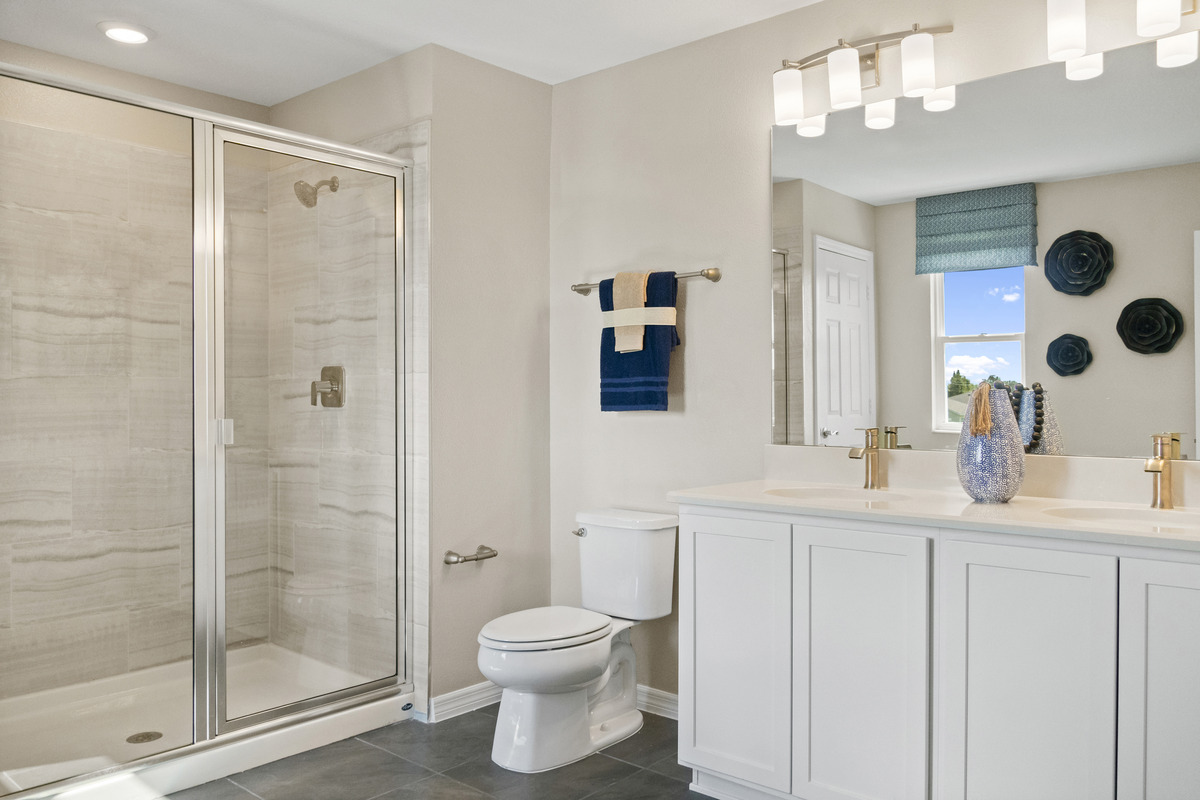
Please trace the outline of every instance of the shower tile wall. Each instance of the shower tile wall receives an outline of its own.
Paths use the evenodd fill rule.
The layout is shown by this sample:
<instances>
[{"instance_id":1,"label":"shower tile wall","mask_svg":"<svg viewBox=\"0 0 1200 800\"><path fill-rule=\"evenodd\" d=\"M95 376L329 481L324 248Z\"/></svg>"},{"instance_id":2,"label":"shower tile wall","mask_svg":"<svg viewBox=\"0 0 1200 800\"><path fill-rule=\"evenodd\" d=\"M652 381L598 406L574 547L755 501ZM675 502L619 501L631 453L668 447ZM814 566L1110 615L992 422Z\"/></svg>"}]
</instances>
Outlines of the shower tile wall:
<instances>
[{"instance_id":1,"label":"shower tile wall","mask_svg":"<svg viewBox=\"0 0 1200 800\"><path fill-rule=\"evenodd\" d=\"M191 657L191 155L0 120L0 426L0 698L88 680Z\"/></svg>"}]
</instances>

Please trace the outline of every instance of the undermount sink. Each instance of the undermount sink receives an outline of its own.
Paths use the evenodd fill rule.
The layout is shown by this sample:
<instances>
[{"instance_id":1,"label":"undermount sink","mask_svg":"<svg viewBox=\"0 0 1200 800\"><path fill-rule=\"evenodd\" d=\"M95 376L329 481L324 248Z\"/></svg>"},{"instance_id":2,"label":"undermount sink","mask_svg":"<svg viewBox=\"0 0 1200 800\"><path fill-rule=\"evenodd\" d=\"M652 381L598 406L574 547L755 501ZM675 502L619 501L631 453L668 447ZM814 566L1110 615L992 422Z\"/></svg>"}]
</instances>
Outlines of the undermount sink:
<instances>
[{"instance_id":1,"label":"undermount sink","mask_svg":"<svg viewBox=\"0 0 1200 800\"><path fill-rule=\"evenodd\" d=\"M804 487L786 487L765 490L765 494L792 499L863 502L888 501L901 501L910 499L908 495L885 489L871 489L847 487L829 487L808 486Z\"/></svg>"},{"instance_id":2,"label":"undermount sink","mask_svg":"<svg viewBox=\"0 0 1200 800\"><path fill-rule=\"evenodd\" d=\"M1096 506L1070 506L1044 509L1042 513L1058 518L1095 524L1127 530L1158 531L1182 531L1200 527L1200 514L1172 509L1109 507Z\"/></svg>"}]
</instances>

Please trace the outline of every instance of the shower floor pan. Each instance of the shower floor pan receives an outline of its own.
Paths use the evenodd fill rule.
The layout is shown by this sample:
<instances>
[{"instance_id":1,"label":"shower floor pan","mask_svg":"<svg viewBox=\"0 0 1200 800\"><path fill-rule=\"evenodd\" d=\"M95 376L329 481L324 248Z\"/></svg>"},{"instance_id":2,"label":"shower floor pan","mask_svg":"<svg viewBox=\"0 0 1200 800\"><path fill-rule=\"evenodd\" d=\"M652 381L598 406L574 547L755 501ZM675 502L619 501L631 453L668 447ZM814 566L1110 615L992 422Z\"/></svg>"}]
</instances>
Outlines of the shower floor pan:
<instances>
[{"instance_id":1,"label":"shower floor pan","mask_svg":"<svg viewBox=\"0 0 1200 800\"><path fill-rule=\"evenodd\" d=\"M0 700L0 795L91 772L192 743L192 661L182 661L90 682ZM367 682L367 678L268 643L228 651L228 717L234 718ZM162 734L147 741L135 743L147 735Z\"/></svg>"}]
</instances>

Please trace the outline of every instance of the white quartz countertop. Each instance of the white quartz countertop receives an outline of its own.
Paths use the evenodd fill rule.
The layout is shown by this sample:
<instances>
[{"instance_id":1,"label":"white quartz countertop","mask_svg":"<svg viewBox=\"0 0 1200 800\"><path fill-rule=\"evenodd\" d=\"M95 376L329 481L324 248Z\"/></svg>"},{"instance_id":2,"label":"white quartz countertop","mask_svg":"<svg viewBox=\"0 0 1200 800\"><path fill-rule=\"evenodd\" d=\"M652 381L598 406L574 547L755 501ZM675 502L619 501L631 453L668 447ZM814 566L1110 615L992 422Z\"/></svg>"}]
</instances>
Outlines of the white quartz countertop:
<instances>
[{"instance_id":1,"label":"white quartz countertop","mask_svg":"<svg viewBox=\"0 0 1200 800\"><path fill-rule=\"evenodd\" d=\"M683 506L706 506L835 518L913 524L1107 543L1200 551L1200 509L1155 509L1148 506L1020 495L1003 504L981 504L973 502L965 493L909 489L865 490L850 486L768 479L674 491L667 498Z\"/></svg>"}]
</instances>

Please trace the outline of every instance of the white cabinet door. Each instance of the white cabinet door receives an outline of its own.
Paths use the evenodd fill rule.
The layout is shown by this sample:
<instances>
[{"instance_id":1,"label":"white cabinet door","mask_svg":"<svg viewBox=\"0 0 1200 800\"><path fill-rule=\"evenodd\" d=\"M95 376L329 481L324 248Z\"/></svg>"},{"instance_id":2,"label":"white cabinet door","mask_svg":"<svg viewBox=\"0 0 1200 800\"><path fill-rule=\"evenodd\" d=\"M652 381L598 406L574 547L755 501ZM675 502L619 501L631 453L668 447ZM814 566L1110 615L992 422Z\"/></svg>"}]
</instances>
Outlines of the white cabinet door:
<instances>
[{"instance_id":1,"label":"white cabinet door","mask_svg":"<svg viewBox=\"0 0 1200 800\"><path fill-rule=\"evenodd\" d=\"M811 800L923 800L927 797L928 719L929 540L925 537L798 526L793 527L794 710L793 737L793 794Z\"/></svg>"},{"instance_id":2,"label":"white cabinet door","mask_svg":"<svg viewBox=\"0 0 1200 800\"><path fill-rule=\"evenodd\" d=\"M1117 562L1116 557L946 540L940 551L941 624L938 767L940 800L1111 800L1115 789L1115 732Z\"/></svg>"},{"instance_id":3,"label":"white cabinet door","mask_svg":"<svg viewBox=\"0 0 1200 800\"><path fill-rule=\"evenodd\" d=\"M1122 800L1181 800L1200 796L1200 565L1172 563L1134 559L1120 559L1120 637L1118 711L1118 797Z\"/></svg>"},{"instance_id":4,"label":"white cabinet door","mask_svg":"<svg viewBox=\"0 0 1200 800\"><path fill-rule=\"evenodd\" d=\"M790 789L791 651L791 525L785 524L685 515L681 516L679 603L680 684L679 757L684 764L713 771L785 792Z\"/></svg>"}]
</instances>

